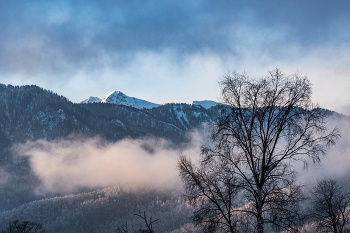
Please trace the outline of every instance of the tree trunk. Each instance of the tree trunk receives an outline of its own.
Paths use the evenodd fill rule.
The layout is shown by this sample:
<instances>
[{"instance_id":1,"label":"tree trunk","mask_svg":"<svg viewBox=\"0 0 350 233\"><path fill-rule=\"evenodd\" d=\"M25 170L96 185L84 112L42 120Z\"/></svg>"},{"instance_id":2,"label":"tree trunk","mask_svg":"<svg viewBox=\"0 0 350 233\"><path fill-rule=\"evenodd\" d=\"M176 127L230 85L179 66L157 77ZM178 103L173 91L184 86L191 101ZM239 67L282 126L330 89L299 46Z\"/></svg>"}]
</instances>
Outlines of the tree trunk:
<instances>
[{"instance_id":1,"label":"tree trunk","mask_svg":"<svg viewBox=\"0 0 350 233\"><path fill-rule=\"evenodd\" d=\"M257 232L259 233L263 233L264 231L263 225L263 221L261 213L257 215Z\"/></svg>"},{"instance_id":2,"label":"tree trunk","mask_svg":"<svg viewBox=\"0 0 350 233\"><path fill-rule=\"evenodd\" d=\"M264 232L263 221L262 211L263 207L263 201L262 192L262 188L258 188L258 193L257 210L257 231L258 233L262 233Z\"/></svg>"}]
</instances>

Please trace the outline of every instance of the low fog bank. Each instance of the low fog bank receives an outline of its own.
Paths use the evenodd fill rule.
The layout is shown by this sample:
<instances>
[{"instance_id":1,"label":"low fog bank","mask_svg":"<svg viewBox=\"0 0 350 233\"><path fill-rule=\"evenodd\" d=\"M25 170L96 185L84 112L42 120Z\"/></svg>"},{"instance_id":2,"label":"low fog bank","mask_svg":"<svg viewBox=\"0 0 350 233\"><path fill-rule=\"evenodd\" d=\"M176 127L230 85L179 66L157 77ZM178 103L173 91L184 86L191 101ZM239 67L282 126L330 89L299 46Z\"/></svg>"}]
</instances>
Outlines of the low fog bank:
<instances>
[{"instance_id":1,"label":"low fog bank","mask_svg":"<svg viewBox=\"0 0 350 233\"><path fill-rule=\"evenodd\" d=\"M348 181L350 176L350 117L342 115L333 115L327 119L327 124L328 130L332 130L335 126L340 130L341 136L335 145L327 150L327 155L322 159L320 164L310 164L307 169L302 169L302 165L298 164L296 168L299 174L299 181L305 185L307 189L313 186L318 180L331 178L336 180L346 187L346 188L350 189L350 186Z\"/></svg>"},{"instance_id":2,"label":"low fog bank","mask_svg":"<svg viewBox=\"0 0 350 233\"><path fill-rule=\"evenodd\" d=\"M192 155L195 156L199 154L200 138L193 134L191 143L184 145L180 148L173 147L170 142L163 139L143 139L138 140L126 139L113 143L106 142L100 138L68 137L68 138L55 141L50 141L40 140L17 145L14 149L15 153L29 158L32 169L36 176L40 179L41 183L34 191L38 194L67 194L72 193L82 188L94 189L95 188L102 188L115 185L132 185L140 188L147 187L151 188L174 189L180 189L181 183L177 168L177 160L180 154Z\"/></svg>"},{"instance_id":3,"label":"low fog bank","mask_svg":"<svg viewBox=\"0 0 350 233\"><path fill-rule=\"evenodd\" d=\"M15 153L29 158L32 170L41 181L39 186L35 189L36 194L70 194L85 188L90 189L103 188L116 185L132 185L138 188L173 189L181 189L181 183L176 165L180 153L190 157L194 162L200 158L200 145L210 143L207 129L203 128L191 134L192 142L176 147L170 142L163 139L150 138L137 140L133 139L126 139L113 143L107 142L99 138L88 138L81 136L71 136L64 139L53 141L40 140L16 145L14 149ZM293 164L298 173L298 181L304 184L308 190L319 180L325 178L333 178L348 186L347 178L350 177L350 117L337 115L329 118L327 123L329 130L337 126L341 133L341 137L335 146L330 148L327 154L321 161L320 165L310 164L306 171L301 163ZM5 174L0 184L6 182L8 176Z\"/></svg>"}]
</instances>

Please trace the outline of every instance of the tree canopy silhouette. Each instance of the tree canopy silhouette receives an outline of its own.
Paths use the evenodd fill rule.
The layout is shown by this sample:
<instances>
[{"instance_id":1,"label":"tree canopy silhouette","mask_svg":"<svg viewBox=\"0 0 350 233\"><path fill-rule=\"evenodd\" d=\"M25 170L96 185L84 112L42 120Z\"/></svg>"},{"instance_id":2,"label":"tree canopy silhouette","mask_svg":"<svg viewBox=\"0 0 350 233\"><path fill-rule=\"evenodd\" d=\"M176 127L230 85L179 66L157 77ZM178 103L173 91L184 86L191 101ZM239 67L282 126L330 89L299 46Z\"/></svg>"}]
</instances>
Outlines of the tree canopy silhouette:
<instances>
[{"instance_id":1,"label":"tree canopy silhouette","mask_svg":"<svg viewBox=\"0 0 350 233\"><path fill-rule=\"evenodd\" d=\"M230 221L238 221L234 217L237 211L253 217L256 231L260 233L264 231L264 227L267 223L278 229L286 229L293 230L301 221L300 209L298 203L305 198L301 192L301 186L296 183L296 178L292 163L296 161L302 161L306 167L310 162L317 163L326 153L327 148L335 143L339 135L338 129L334 128L331 132L326 131L325 112L311 101L312 92L310 80L298 72L287 76L278 69L268 72L267 78L255 79L251 78L245 73L238 73L234 72L225 76L220 80L222 104L221 116L215 121L210 123L212 144L202 147L200 164L197 166L184 156L180 158L178 165L185 190L185 194L191 203L207 211L202 211L202 219L197 217L197 223L202 223L216 215L220 221L216 221L214 225L219 226L229 225ZM243 206L230 201L231 205L226 205L224 209L220 209L217 200L221 198L227 202L234 197L229 195L223 196L231 186L232 194L242 195L247 203ZM220 167L215 174L211 170L219 165ZM225 183L231 176L230 183ZM214 175L207 176L208 172Z\"/></svg>"}]
</instances>

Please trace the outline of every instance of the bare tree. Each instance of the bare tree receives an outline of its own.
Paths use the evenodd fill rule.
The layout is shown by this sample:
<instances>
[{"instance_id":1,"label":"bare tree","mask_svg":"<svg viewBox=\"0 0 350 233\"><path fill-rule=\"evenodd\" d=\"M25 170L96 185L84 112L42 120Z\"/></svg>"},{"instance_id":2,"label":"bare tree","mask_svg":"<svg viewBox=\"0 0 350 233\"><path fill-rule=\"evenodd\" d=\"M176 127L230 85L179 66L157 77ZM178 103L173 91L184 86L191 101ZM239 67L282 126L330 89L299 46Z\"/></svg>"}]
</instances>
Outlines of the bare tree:
<instances>
[{"instance_id":1,"label":"bare tree","mask_svg":"<svg viewBox=\"0 0 350 233\"><path fill-rule=\"evenodd\" d=\"M126 221L125 224L122 224L118 226L115 232L116 233L129 233L128 227L128 223Z\"/></svg>"},{"instance_id":2,"label":"bare tree","mask_svg":"<svg viewBox=\"0 0 350 233\"><path fill-rule=\"evenodd\" d=\"M217 121L211 123L212 133L211 137L213 145L202 147L202 158L201 163L214 163L219 160L231 167L233 177L238 181L245 198L250 204L242 211L254 217L256 231L260 233L264 232L264 225L270 224L279 229L294 229L300 221L298 202L304 199L300 191L301 187L296 182L293 161L303 161L305 166L310 162L319 162L322 156L326 155L326 148L334 144L339 135L337 128L327 134L325 123L325 113L317 106L313 105L311 99L311 85L308 78L297 73L289 76L285 75L278 69L269 72L267 77L258 80L250 78L244 73L233 73L225 76L220 82L222 90L222 101L223 105L221 115ZM190 179L186 179L185 173L181 173L185 187ZM191 164L190 160L183 159L180 164L185 162Z\"/></svg>"},{"instance_id":3,"label":"bare tree","mask_svg":"<svg viewBox=\"0 0 350 233\"><path fill-rule=\"evenodd\" d=\"M153 223L154 223L160 219L152 220L152 216L148 219L145 212L144 212L142 216L140 212L139 214L134 214L137 216L143 219L145 222L147 229L146 231L141 231L143 232L150 233L154 233L153 227Z\"/></svg>"},{"instance_id":4,"label":"bare tree","mask_svg":"<svg viewBox=\"0 0 350 233\"><path fill-rule=\"evenodd\" d=\"M350 193L343 190L343 188L335 181L331 179L325 179L319 181L312 191L310 200L311 206L310 212L313 219L317 221L317 232L330 232L339 233L344 232L345 228L350 220L350 216L348 208L350 204Z\"/></svg>"},{"instance_id":5,"label":"bare tree","mask_svg":"<svg viewBox=\"0 0 350 233\"><path fill-rule=\"evenodd\" d=\"M244 219L242 215L238 215L235 209L238 205L236 197L241 187L239 185L238 178L233 170L235 168L221 160L212 160L211 163L202 162L199 166L195 166L191 161L184 156L181 156L178 163L178 167L180 171L180 175L184 183L185 195L190 204L197 207L192 218L197 226L199 225L203 226L204 232L213 232L217 230L224 232L228 232L235 233L241 231L248 231L248 219Z\"/></svg>"},{"instance_id":6,"label":"bare tree","mask_svg":"<svg viewBox=\"0 0 350 233\"><path fill-rule=\"evenodd\" d=\"M134 214L134 215L139 217L143 219L146 226L146 230L144 229L134 230L134 228L131 232L130 230L128 227L128 223L126 222L123 224L118 226L115 232L118 233L127 233L132 232L139 233L154 233L153 227L153 223L154 223L160 219L152 220L152 215L148 220L145 210L142 216L140 211L138 214Z\"/></svg>"}]
</instances>

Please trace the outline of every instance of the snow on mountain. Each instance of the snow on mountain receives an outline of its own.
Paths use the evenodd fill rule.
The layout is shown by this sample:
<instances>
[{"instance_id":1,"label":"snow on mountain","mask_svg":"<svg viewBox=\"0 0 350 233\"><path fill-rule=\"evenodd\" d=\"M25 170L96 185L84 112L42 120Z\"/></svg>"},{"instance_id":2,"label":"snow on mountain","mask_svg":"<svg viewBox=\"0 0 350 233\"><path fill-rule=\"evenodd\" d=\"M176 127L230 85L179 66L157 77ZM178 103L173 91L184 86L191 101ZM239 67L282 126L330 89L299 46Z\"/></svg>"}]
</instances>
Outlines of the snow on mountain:
<instances>
[{"instance_id":1,"label":"snow on mountain","mask_svg":"<svg viewBox=\"0 0 350 233\"><path fill-rule=\"evenodd\" d=\"M126 95L119 91L115 91L110 93L100 101L103 103L111 103L121 105L129 106L134 107L139 109L146 108L150 108L157 107L160 105L143 100L134 97L130 97Z\"/></svg>"},{"instance_id":2,"label":"snow on mountain","mask_svg":"<svg viewBox=\"0 0 350 233\"><path fill-rule=\"evenodd\" d=\"M89 98L84 100L85 101L79 102L82 103L97 103L101 102L101 99L97 97L90 96Z\"/></svg>"},{"instance_id":3,"label":"snow on mountain","mask_svg":"<svg viewBox=\"0 0 350 233\"><path fill-rule=\"evenodd\" d=\"M205 100L201 101L194 101L193 100L192 105L199 105L207 109L208 109L219 104L220 103L218 103L214 101L208 100Z\"/></svg>"},{"instance_id":4,"label":"snow on mountain","mask_svg":"<svg viewBox=\"0 0 350 233\"><path fill-rule=\"evenodd\" d=\"M144 100L133 97L130 97L119 91L115 91L111 92L105 97L101 100L100 98L91 96L80 103L109 103L134 107L140 109L145 108L149 109L151 108L161 106L158 104L152 103ZM192 105L198 105L203 107L206 109L208 109L220 103L217 103L217 102L209 100L205 100L201 101L194 101L193 100Z\"/></svg>"}]
</instances>

